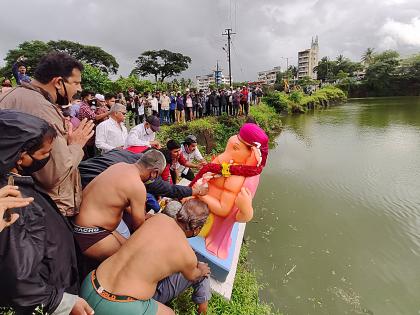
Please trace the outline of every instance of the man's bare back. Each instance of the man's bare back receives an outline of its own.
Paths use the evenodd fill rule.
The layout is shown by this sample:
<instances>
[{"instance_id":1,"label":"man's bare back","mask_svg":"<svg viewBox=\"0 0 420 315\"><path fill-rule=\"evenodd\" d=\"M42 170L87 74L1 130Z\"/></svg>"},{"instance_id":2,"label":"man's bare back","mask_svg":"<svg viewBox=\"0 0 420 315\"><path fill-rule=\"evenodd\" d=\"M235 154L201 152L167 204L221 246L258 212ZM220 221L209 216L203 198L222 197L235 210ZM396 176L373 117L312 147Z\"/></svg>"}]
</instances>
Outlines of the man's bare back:
<instances>
[{"instance_id":1,"label":"man's bare back","mask_svg":"<svg viewBox=\"0 0 420 315\"><path fill-rule=\"evenodd\" d=\"M95 178L83 191L83 200L81 205L80 214L76 216L75 223L82 226L98 226L112 231L117 227L121 219L124 210L128 207L136 207L136 210L141 210L137 214L144 217L144 212L146 189L139 175L139 171L136 164L116 163Z\"/></svg>"},{"instance_id":2,"label":"man's bare back","mask_svg":"<svg viewBox=\"0 0 420 315\"><path fill-rule=\"evenodd\" d=\"M75 218L75 235L83 252L90 257L102 260L108 257L116 251L125 240L121 235L115 231L121 220L124 211L128 208L133 220L134 228L138 228L144 221L145 217L145 212L146 190L140 176L139 168L136 164L116 163L95 178L83 191L83 200L81 205L80 212ZM98 242L86 248L80 243L79 238L86 238L90 228L99 228L103 236L98 238ZM90 233L89 238L94 234Z\"/></svg>"},{"instance_id":3,"label":"man's bare back","mask_svg":"<svg viewBox=\"0 0 420 315\"><path fill-rule=\"evenodd\" d=\"M147 220L113 256L109 258L100 265L97 270L97 274L98 280L106 290L115 294L131 296L138 299L145 300L149 299L154 295L157 283L164 278L175 273L180 272L189 280L194 280L203 275L198 265L197 259L187 240L183 231L173 219L163 214L158 214Z\"/></svg>"}]
</instances>

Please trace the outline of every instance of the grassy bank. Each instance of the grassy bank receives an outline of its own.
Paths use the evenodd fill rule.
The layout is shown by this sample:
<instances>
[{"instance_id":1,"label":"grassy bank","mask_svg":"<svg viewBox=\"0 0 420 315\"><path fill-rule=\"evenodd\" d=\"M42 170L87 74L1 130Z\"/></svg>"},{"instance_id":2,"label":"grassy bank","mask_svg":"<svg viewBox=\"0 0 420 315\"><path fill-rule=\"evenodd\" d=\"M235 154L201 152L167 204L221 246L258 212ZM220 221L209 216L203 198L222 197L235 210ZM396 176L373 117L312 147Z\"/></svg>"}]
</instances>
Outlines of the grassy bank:
<instances>
[{"instance_id":1,"label":"grassy bank","mask_svg":"<svg viewBox=\"0 0 420 315\"><path fill-rule=\"evenodd\" d=\"M259 300L259 291L263 288L262 284L258 283L256 274L247 261L248 249L245 244L241 250L240 258L232 294L231 301L228 301L218 294L214 294L209 304L209 310L208 314L227 314L232 315L255 314L261 315L270 314L280 314L272 308L272 306ZM186 135L191 134L196 135L200 146L201 152L205 152L208 159L213 155L223 152L226 145L227 141L232 135L237 134L242 124L246 121L245 117L236 118L225 116L219 117L208 117L201 119L195 120L186 124L177 125L163 126L158 134L159 140L163 143L170 139L174 139L182 142ZM250 115L267 133L272 141L280 131L282 126L280 116L273 107L268 106L264 104L250 107ZM177 314L195 314L196 306L191 300L191 290L172 301L171 306Z\"/></svg>"},{"instance_id":2,"label":"grassy bank","mask_svg":"<svg viewBox=\"0 0 420 315\"><path fill-rule=\"evenodd\" d=\"M328 86L318 90L311 95L307 95L300 91L296 91L289 94L275 91L269 93L263 98L263 102L273 108L279 113L304 113L310 109L324 108L332 105L336 105L346 101L347 97L345 93L340 89L333 86Z\"/></svg>"}]
</instances>

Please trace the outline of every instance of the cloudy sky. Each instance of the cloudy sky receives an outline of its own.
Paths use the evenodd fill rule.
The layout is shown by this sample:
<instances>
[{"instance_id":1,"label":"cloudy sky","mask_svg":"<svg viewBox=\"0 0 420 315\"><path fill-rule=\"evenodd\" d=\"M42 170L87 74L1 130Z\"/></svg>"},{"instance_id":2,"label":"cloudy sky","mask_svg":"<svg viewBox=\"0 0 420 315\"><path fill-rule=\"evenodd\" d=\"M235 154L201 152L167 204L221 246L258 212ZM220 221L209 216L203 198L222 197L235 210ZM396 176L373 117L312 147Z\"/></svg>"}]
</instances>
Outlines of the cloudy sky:
<instances>
[{"instance_id":1,"label":"cloudy sky","mask_svg":"<svg viewBox=\"0 0 420 315\"><path fill-rule=\"evenodd\" d=\"M119 75L127 75L133 67L134 61L145 49L167 49L185 54L192 58L191 67L181 76L193 78L197 75L205 74L213 70L218 59L227 74L227 55L222 49L226 43L226 37L221 35L225 28L230 27L238 34L233 36L232 62L234 81L255 80L258 72L279 65L285 68L287 56L290 64L297 64L297 51L309 48L312 36L319 35L320 56L336 57L339 53L358 61L366 47L373 47L378 51L386 49L397 49L403 56L420 52L420 0L264 0L122 0L118 1L112 0L19 0L2 4L2 16L0 20L0 59L4 58L8 50L14 48L23 41L39 39L44 41L63 39L99 46L116 57L120 65Z\"/></svg>"}]
</instances>

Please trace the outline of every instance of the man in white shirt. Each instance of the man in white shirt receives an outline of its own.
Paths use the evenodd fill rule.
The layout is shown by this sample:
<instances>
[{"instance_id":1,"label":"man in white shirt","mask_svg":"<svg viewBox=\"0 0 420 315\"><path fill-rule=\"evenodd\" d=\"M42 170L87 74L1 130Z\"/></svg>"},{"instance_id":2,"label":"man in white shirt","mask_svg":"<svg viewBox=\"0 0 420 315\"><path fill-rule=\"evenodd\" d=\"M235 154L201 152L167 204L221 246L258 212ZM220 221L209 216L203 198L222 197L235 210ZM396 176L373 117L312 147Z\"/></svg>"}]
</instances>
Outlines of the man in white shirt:
<instances>
[{"instance_id":1,"label":"man in white shirt","mask_svg":"<svg viewBox=\"0 0 420 315\"><path fill-rule=\"evenodd\" d=\"M160 150L160 143L157 141L155 139L156 132L160 130L160 121L158 117L152 115L147 117L145 122L138 125L131 129L129 134L127 138L126 147L128 147L131 152L137 152L136 148L132 147L144 147L145 149L148 147L153 147ZM138 151L141 152L142 150Z\"/></svg>"},{"instance_id":2,"label":"man in white shirt","mask_svg":"<svg viewBox=\"0 0 420 315\"><path fill-rule=\"evenodd\" d=\"M152 94L151 107L152 111L152 115L157 116L158 116L159 107L158 100L155 93Z\"/></svg>"},{"instance_id":3,"label":"man in white shirt","mask_svg":"<svg viewBox=\"0 0 420 315\"><path fill-rule=\"evenodd\" d=\"M195 161L199 162L198 164L194 164L196 168L200 168L206 164L207 164L206 160L204 159L197 146L197 138L193 135L188 135L184 140L181 147L181 152L186 160L191 163ZM181 174L181 177L185 178L191 181L193 180L195 175L191 169L182 165L178 164L178 169Z\"/></svg>"},{"instance_id":4,"label":"man in white shirt","mask_svg":"<svg viewBox=\"0 0 420 315\"><path fill-rule=\"evenodd\" d=\"M96 134L95 143L96 147L102 151L102 153L109 151L115 148L123 148L127 138L127 129L124 125L126 111L126 107L121 104L117 103L111 106L109 119L105 120L96 127Z\"/></svg>"},{"instance_id":5,"label":"man in white shirt","mask_svg":"<svg viewBox=\"0 0 420 315\"><path fill-rule=\"evenodd\" d=\"M162 96L160 97L161 109L160 114L160 118L162 123L168 123L169 125L169 117L170 101L171 101L169 97L167 96L166 92L163 92Z\"/></svg>"}]
</instances>

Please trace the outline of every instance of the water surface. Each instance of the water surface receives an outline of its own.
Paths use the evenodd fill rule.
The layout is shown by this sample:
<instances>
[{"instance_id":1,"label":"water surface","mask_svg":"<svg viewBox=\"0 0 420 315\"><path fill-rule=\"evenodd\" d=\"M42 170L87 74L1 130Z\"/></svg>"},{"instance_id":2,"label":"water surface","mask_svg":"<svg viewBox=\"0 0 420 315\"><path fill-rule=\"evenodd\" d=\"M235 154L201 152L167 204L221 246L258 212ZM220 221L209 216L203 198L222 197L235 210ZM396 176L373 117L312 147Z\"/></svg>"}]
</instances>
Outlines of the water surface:
<instances>
[{"instance_id":1,"label":"water surface","mask_svg":"<svg viewBox=\"0 0 420 315\"><path fill-rule=\"evenodd\" d=\"M297 315L314 314L346 314L409 315L420 314L420 98L383 98L354 100L344 105L304 115L285 117L283 123L286 128L278 138L276 148L270 151L268 165L263 174L255 201L255 220L248 224L246 234L250 242L250 260L254 267L262 271L260 279L269 285L261 292L261 298L272 303L285 314Z\"/></svg>"}]
</instances>

